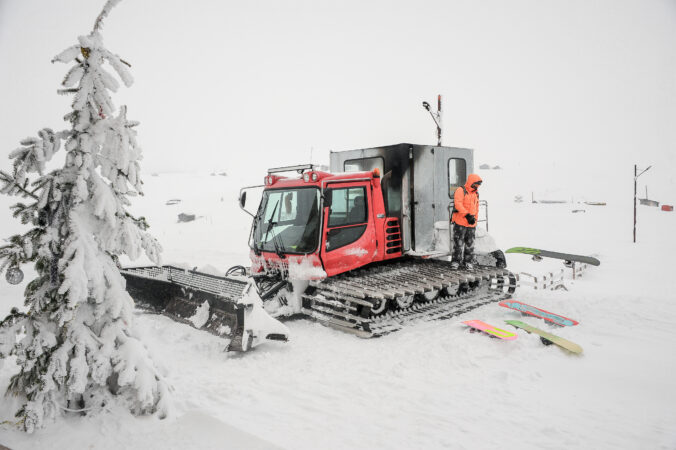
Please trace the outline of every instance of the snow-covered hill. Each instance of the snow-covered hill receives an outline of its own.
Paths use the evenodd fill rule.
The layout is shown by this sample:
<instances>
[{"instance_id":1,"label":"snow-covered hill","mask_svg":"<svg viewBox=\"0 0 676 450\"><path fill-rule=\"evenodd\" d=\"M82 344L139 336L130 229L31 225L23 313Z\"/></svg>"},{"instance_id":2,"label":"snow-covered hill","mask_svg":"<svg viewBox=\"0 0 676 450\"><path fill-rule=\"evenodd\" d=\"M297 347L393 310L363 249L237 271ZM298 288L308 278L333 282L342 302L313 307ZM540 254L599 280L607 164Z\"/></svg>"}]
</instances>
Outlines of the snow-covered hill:
<instances>
[{"instance_id":1,"label":"snow-covered hill","mask_svg":"<svg viewBox=\"0 0 676 450\"><path fill-rule=\"evenodd\" d=\"M676 252L676 215L645 207L639 209L638 244L631 244L632 201L623 197L598 199L609 205L513 203L514 194L527 196L534 187L517 185L523 175L506 170L483 172L482 198L489 201L490 231L502 248L525 245L598 256L602 266L588 269L581 279L565 281L569 291L536 291L522 286L514 298L578 320L580 325L560 330L492 304L451 320L420 324L380 339L364 340L303 320L287 322L292 334L289 344L268 343L245 355L223 353L223 340L161 317L138 312L136 326L158 362L164 365L174 389L174 415L165 421L149 418L135 419L122 412L99 418L69 418L31 436L0 427L0 443L11 448L287 448L292 449L339 448L560 448L619 449L676 448L676 395L673 326L676 321L676 287L672 257ZM191 174L161 174L146 177L146 196L135 201L134 213L145 214L165 250L164 260L224 272L230 265L247 263L249 218L236 204L239 187L258 183L263 177L241 178ZM519 330L517 341L503 341L468 332L462 321L477 318L501 327L505 319L519 319L579 343L585 350L582 356L571 355ZM510 254L507 260L512 271L536 274L561 269L559 261L533 262L528 256ZM21 303L23 285L12 287L0 282L0 317ZM8 362L0 368L0 390L4 390L15 365ZM10 419L11 399L2 398L0 420ZM8 215L0 221L0 234L6 237L14 226ZM180 212L197 215L195 222L177 223ZM169 199L181 199L177 205L165 205Z\"/></svg>"}]
</instances>

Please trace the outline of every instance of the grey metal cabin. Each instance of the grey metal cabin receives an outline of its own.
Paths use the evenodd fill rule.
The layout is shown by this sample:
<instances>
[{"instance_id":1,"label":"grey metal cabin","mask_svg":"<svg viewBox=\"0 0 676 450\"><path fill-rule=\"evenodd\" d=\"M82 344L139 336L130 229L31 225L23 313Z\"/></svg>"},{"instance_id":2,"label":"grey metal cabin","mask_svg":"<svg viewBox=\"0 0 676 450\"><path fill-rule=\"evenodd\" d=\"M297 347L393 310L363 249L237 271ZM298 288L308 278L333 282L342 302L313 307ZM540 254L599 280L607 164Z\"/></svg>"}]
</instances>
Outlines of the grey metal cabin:
<instances>
[{"instance_id":1,"label":"grey metal cabin","mask_svg":"<svg viewBox=\"0 0 676 450\"><path fill-rule=\"evenodd\" d=\"M383 190L386 210L389 217L399 217L403 227L403 251L428 252L433 250L434 228L435 221L449 221L449 207L452 203L452 195L457 187L464 185L468 174L473 172L473 150L464 148L421 145L403 143L387 146L334 152L330 153L330 170L334 173L341 172L368 171L379 168L382 175L381 183Z\"/></svg>"}]
</instances>

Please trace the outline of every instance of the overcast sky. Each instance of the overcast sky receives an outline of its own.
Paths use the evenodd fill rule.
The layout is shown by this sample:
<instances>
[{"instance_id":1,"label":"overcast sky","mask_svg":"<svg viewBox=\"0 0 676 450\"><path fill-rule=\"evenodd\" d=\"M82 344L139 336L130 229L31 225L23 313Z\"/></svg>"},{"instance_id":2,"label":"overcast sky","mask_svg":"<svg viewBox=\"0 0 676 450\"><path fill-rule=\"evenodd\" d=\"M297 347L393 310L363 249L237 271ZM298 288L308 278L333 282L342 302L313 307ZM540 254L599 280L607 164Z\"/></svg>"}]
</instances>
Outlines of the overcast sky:
<instances>
[{"instance_id":1,"label":"overcast sky","mask_svg":"<svg viewBox=\"0 0 676 450\"><path fill-rule=\"evenodd\" d=\"M113 97L117 105L128 104L130 118L140 120L139 139L145 154L144 171L224 170L232 173L250 171L253 182L261 181L264 167L308 162L312 149L314 162L328 162L328 150L352 149L403 142L435 143L434 124L421 105L422 99L434 103L437 93L444 95L444 144L475 148L477 165L486 162L520 172L538 188L576 185L576 192L592 192L598 197L631 190L633 164L656 166L642 178L664 202L676 195L676 0L581 0L309 1L123 0L106 20L103 33L108 48L130 62L136 83ZM90 31L104 0L0 0L0 155L5 155L18 146L18 141L45 126L65 127L62 117L68 111L70 98L55 94L67 66L49 63L52 57Z\"/></svg>"}]
</instances>

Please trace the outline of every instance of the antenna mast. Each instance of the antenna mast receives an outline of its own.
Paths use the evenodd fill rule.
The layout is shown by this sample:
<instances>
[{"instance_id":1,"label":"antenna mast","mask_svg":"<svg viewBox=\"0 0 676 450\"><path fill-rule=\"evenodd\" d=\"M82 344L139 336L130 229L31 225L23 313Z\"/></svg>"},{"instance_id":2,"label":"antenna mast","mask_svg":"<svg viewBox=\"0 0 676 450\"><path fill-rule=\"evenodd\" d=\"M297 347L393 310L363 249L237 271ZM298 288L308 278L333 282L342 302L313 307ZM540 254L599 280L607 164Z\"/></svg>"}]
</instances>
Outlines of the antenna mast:
<instances>
[{"instance_id":1,"label":"antenna mast","mask_svg":"<svg viewBox=\"0 0 676 450\"><path fill-rule=\"evenodd\" d=\"M442 97L439 93L438 98L438 108L436 113L434 113L430 110L430 106L428 102L424 101L422 102L422 106L429 112L437 127L437 132L438 146L442 146Z\"/></svg>"},{"instance_id":2,"label":"antenna mast","mask_svg":"<svg viewBox=\"0 0 676 450\"><path fill-rule=\"evenodd\" d=\"M438 96L438 109L436 114L437 116L437 128L438 146L442 146L442 97L440 93Z\"/></svg>"}]
</instances>

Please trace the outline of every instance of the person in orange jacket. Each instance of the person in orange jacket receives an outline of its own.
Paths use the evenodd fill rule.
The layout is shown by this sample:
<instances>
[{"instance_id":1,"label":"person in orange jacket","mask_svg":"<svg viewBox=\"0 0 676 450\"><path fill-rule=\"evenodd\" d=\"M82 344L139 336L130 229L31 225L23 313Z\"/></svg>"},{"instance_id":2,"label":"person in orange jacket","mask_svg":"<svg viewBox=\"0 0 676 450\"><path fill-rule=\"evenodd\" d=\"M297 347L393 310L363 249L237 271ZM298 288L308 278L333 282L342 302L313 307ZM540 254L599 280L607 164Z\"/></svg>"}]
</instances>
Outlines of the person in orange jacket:
<instances>
[{"instance_id":1,"label":"person in orange jacket","mask_svg":"<svg viewBox=\"0 0 676 450\"><path fill-rule=\"evenodd\" d=\"M453 249L451 267L453 269L458 269L462 263L467 270L473 270L474 248L475 231L479 212L479 199L478 188L482 183L482 179L476 174L470 174L467 179L465 185L456 189L454 195L454 208L452 216L453 228Z\"/></svg>"}]
</instances>

